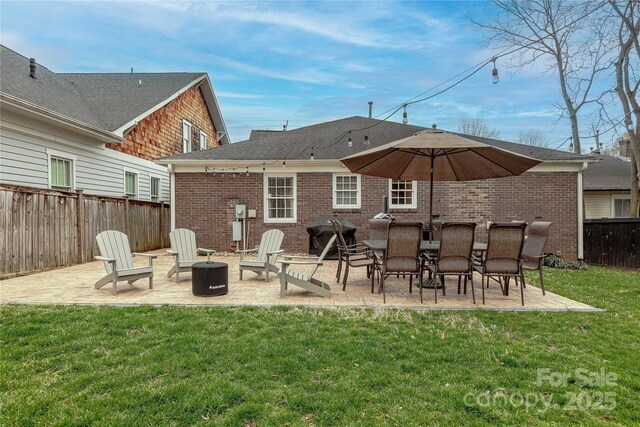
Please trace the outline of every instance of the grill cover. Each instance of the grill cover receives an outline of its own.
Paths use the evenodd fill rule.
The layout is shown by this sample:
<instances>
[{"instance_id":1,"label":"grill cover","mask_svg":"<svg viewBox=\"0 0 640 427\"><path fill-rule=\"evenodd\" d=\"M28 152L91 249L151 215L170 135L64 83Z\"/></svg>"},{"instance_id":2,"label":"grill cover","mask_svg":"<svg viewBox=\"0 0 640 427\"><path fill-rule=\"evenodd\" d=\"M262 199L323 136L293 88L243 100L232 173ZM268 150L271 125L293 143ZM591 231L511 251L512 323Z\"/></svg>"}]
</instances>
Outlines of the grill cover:
<instances>
[{"instance_id":1,"label":"grill cover","mask_svg":"<svg viewBox=\"0 0 640 427\"><path fill-rule=\"evenodd\" d=\"M309 253L314 253L319 257L333 235L333 229L329 219L337 219L341 224L345 241L347 245L352 245L356 243L355 233L357 228L350 221L343 217L321 216L312 224L307 227L307 231L309 234ZM330 250L325 258L326 259L338 259L338 254L337 247L334 247L334 249Z\"/></svg>"}]
</instances>

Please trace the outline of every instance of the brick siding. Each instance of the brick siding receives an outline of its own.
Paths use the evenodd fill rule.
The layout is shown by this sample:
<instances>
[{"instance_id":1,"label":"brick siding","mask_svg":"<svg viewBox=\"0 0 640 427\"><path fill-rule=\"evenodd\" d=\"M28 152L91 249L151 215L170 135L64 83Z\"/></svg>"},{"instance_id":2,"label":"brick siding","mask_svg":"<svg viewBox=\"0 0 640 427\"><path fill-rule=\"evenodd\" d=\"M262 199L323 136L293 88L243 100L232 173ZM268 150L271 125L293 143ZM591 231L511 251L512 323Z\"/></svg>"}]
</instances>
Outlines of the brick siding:
<instances>
[{"instance_id":1,"label":"brick siding","mask_svg":"<svg viewBox=\"0 0 640 427\"><path fill-rule=\"evenodd\" d=\"M247 220L249 231L249 247L257 246L262 233L267 229L278 228L285 233L283 248L290 251L308 252L308 237L306 226L322 215L346 216L357 228L356 239L366 239L368 234L368 220L382 210L382 197L388 194L388 180L369 176L361 176L361 209L332 209L332 173L297 173L297 224L264 224L263 197L263 175L259 173L225 175L206 173L177 173L176 178L176 227L186 227L195 231L198 245L227 251L232 243L231 233L235 204L244 204L257 211L257 218ZM577 259L577 173L540 173L529 173L516 177L479 181L440 183L434 184L434 214L438 214L443 221L473 221L478 223L477 240L486 242L486 221L541 220L554 222L547 248L548 252L560 251L565 258L573 260ZM389 210L398 219L428 220L429 183L418 182L418 209Z\"/></svg>"},{"instance_id":2,"label":"brick siding","mask_svg":"<svg viewBox=\"0 0 640 427\"><path fill-rule=\"evenodd\" d=\"M220 145L215 142L216 131L201 91L197 86L193 86L165 106L146 117L130 130L125 136L125 141L120 144L107 144L108 148L148 160L153 160L174 154L183 152L182 139L182 120L185 119L192 124L192 151L199 150L199 134L201 130L208 135L208 149Z\"/></svg>"}]
</instances>

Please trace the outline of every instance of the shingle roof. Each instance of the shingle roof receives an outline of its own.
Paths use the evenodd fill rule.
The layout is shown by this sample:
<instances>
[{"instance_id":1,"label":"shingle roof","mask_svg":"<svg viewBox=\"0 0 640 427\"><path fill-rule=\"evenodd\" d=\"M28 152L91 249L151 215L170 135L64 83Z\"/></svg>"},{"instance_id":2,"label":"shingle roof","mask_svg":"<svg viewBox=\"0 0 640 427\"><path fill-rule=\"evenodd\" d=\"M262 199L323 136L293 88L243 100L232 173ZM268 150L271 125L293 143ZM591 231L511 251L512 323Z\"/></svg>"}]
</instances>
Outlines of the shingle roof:
<instances>
[{"instance_id":1,"label":"shingle roof","mask_svg":"<svg viewBox=\"0 0 640 427\"><path fill-rule=\"evenodd\" d=\"M0 60L2 71L0 75L0 91L7 94L47 109L59 114L103 130L114 131L160 103L206 73L56 73L37 63L36 79L29 77L29 59L1 45Z\"/></svg>"},{"instance_id":2,"label":"shingle roof","mask_svg":"<svg viewBox=\"0 0 640 427\"><path fill-rule=\"evenodd\" d=\"M264 136L206 150L197 151L166 157L160 160L174 162L205 160L257 160L306 159L310 157L312 146L315 159L338 159L409 136L427 128L416 126L355 116ZM588 160L589 157L561 151L466 135L462 136L510 151L546 161L563 161ZM369 137L370 146L363 144L365 135ZM350 134L352 141L352 147L348 147L347 141Z\"/></svg>"},{"instance_id":3,"label":"shingle roof","mask_svg":"<svg viewBox=\"0 0 640 427\"><path fill-rule=\"evenodd\" d=\"M284 132L281 130L268 130L255 129L251 130L249 138L250 140L260 138L267 136L274 135L272 134L277 133Z\"/></svg>"},{"instance_id":4,"label":"shingle roof","mask_svg":"<svg viewBox=\"0 0 640 427\"><path fill-rule=\"evenodd\" d=\"M615 157L603 155L592 155L592 157L600 160L600 162L589 165L583 174L583 187L585 191L621 190L630 191L631 171L631 162Z\"/></svg>"}]
</instances>

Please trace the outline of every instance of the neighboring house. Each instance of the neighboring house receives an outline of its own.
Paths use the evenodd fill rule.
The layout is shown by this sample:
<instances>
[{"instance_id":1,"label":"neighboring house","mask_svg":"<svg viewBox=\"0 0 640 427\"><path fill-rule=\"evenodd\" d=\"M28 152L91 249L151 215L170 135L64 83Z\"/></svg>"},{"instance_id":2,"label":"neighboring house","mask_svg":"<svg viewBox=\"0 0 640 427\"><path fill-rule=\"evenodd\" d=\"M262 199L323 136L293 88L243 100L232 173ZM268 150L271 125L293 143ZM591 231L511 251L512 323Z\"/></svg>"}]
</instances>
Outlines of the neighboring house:
<instances>
[{"instance_id":1,"label":"neighboring house","mask_svg":"<svg viewBox=\"0 0 640 427\"><path fill-rule=\"evenodd\" d=\"M584 189L585 219L630 217L631 181L631 166L630 161L611 156L594 154L592 156L601 161L589 165L584 172Z\"/></svg>"},{"instance_id":2,"label":"neighboring house","mask_svg":"<svg viewBox=\"0 0 640 427\"><path fill-rule=\"evenodd\" d=\"M167 168L152 162L160 157L218 146L229 142L224 123L207 73L56 73L4 46L0 46L0 184L71 191L81 188L88 194L104 196L122 196L149 201L169 200L169 177Z\"/></svg>"},{"instance_id":3,"label":"neighboring house","mask_svg":"<svg viewBox=\"0 0 640 427\"><path fill-rule=\"evenodd\" d=\"M230 247L235 204L245 204L248 210L256 210L256 218L248 219L249 247L253 246L263 231L270 228L280 228L285 232L284 248L293 251L309 250L306 226L322 215L344 216L356 225L358 239L365 239L368 233L368 220L382 211L382 196L389 196L390 213L397 218L427 221L429 183L408 181L394 182L381 178L352 174L339 162L340 158L411 135L425 128L359 117L351 117L252 139L208 150L177 155L160 159L159 164L170 165L175 191L172 203L174 226L191 228L197 233L199 242L221 250ZM593 158L572 153L469 136L482 142L539 159L544 162L521 176L481 181L438 183L434 184L434 212L443 221L474 221L478 223L477 239L486 239L486 221L543 220L554 222L548 249L571 259L582 258L582 171Z\"/></svg>"}]
</instances>

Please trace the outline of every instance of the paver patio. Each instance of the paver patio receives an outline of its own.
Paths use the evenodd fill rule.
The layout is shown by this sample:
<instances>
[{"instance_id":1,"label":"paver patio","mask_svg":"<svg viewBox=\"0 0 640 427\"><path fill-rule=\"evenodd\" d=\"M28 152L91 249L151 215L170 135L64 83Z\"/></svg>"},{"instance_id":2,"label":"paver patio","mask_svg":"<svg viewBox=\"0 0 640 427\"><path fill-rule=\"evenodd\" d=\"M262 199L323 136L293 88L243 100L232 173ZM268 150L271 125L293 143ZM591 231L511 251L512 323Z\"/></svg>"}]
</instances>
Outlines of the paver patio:
<instances>
[{"instance_id":1,"label":"paver patio","mask_svg":"<svg viewBox=\"0 0 640 427\"><path fill-rule=\"evenodd\" d=\"M383 303L382 294L370 294L370 281L366 276L365 269L351 269L346 291L334 281L338 261L326 261L314 276L332 286L332 298L323 298L291 285L284 298L280 298L280 281L275 275L266 283L263 277L246 271L243 281L238 280L238 256L213 256L212 260L228 263L229 267L229 294L216 297L199 297L192 294L190 273L183 273L178 284L174 277L167 279L166 274L173 264L173 258L164 255L164 250L150 251L160 256L154 261L154 289L148 289L148 280L142 279L132 285L120 281L117 295L111 294L111 284L96 290L93 284L106 274L102 263L96 261L0 281L0 303L39 304L151 305L221 306L228 305L259 306L286 305L295 306L430 309L466 310L473 309L552 311L600 311L600 309L548 292L543 297L540 288L528 285L525 291L525 308L521 306L519 289L513 286L509 296L503 296L498 285L494 281L486 291L486 305L482 306L480 282L480 276L474 277L477 304L473 305L470 287L467 295L457 293L457 280L447 279L447 296L442 296L439 289L438 304L434 304L433 289L425 289L424 304L420 303L419 290L414 286L414 292L409 294L409 279L391 277L386 281L387 303ZM136 266L145 266L148 260L139 257L134 259Z\"/></svg>"}]
</instances>

